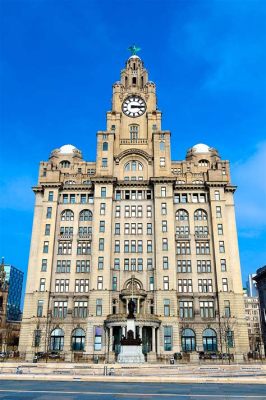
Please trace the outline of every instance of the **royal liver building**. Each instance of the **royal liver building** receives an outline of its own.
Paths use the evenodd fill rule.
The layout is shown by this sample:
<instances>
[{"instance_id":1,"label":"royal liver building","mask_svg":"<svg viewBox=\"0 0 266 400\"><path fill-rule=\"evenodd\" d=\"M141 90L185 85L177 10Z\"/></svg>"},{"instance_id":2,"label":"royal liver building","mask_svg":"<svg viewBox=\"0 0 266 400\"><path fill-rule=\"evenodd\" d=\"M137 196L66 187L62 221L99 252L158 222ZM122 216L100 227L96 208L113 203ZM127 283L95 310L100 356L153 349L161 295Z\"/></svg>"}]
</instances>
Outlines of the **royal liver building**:
<instances>
[{"instance_id":1,"label":"royal liver building","mask_svg":"<svg viewBox=\"0 0 266 400\"><path fill-rule=\"evenodd\" d=\"M126 335L128 303L132 298L135 304L135 336L142 339L142 350L147 361L164 360L179 351L191 360L197 359L200 351L230 353L240 359L248 348L248 339L245 319L233 195L236 188L230 181L229 161L222 161L217 150L202 143L189 148L183 161L171 161L170 132L161 128L162 113L157 107L156 86L149 78L143 62L137 55L131 55L121 73L120 81L114 82L111 110L107 112L107 129L97 133L97 158L95 163L83 160L81 151L71 145L65 145L51 152L49 160L41 163L37 185L33 188L36 198L25 301L19 349L31 360L35 352L57 351L63 354L66 360L92 360L96 355L99 360L115 361L120 351L121 338Z\"/></svg>"}]
</instances>

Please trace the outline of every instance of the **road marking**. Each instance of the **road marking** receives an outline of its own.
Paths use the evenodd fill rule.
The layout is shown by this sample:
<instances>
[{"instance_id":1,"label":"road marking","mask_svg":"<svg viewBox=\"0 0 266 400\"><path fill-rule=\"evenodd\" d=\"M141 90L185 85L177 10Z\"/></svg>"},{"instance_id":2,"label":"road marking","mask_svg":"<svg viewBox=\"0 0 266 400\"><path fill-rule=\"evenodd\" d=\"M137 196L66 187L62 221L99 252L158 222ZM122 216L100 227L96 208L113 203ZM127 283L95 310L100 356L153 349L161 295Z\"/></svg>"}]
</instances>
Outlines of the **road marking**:
<instances>
[{"instance_id":1,"label":"road marking","mask_svg":"<svg viewBox=\"0 0 266 400\"><path fill-rule=\"evenodd\" d=\"M67 394L74 395L72 394L85 395L105 395L134 397L139 396L146 397L144 396L151 397L149 396L158 397L182 397L205 398L236 398L245 399L252 398L265 399L265 396L261 395L233 395L225 394L221 395L217 394L201 394L167 393L158 394L156 393L133 393L111 392L104 392L88 391L84 392L80 391L58 391L46 390L48 391L42 390L18 390L4 389L0 389L0 392L3 393L7 392L10 393L28 393L51 394Z\"/></svg>"}]
</instances>

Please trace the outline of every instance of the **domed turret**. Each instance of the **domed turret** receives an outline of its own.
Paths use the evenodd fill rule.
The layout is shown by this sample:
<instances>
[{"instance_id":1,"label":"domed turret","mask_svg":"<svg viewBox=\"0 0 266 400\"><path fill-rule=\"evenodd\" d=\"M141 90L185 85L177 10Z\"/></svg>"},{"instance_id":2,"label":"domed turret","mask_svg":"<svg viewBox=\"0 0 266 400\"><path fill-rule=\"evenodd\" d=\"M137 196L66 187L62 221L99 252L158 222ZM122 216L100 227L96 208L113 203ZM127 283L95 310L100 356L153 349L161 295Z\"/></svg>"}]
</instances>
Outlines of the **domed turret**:
<instances>
[{"instance_id":1,"label":"domed turret","mask_svg":"<svg viewBox=\"0 0 266 400\"><path fill-rule=\"evenodd\" d=\"M53 158L58 158L62 159L62 157L69 159L73 158L77 158L82 159L82 152L74 146L70 144L67 144L62 146L58 149L55 149L51 152L50 159Z\"/></svg>"},{"instance_id":2,"label":"domed turret","mask_svg":"<svg viewBox=\"0 0 266 400\"><path fill-rule=\"evenodd\" d=\"M188 149L186 156L186 160L192 160L192 159L196 161L203 160L201 159L206 158L214 160L221 159L217 150L207 145L202 143L199 143Z\"/></svg>"}]
</instances>

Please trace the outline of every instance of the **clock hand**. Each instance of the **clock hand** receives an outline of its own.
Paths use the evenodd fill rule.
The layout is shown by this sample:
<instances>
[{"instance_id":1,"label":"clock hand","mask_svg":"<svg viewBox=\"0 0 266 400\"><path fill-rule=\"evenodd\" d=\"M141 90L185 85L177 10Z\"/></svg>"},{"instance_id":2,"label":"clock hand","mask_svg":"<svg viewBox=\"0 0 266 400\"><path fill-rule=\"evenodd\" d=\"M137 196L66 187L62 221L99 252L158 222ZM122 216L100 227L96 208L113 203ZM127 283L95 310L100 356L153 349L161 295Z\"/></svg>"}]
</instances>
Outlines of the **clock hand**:
<instances>
[{"instance_id":1,"label":"clock hand","mask_svg":"<svg viewBox=\"0 0 266 400\"><path fill-rule=\"evenodd\" d=\"M144 106L136 105L131 105L131 108L144 108Z\"/></svg>"}]
</instances>

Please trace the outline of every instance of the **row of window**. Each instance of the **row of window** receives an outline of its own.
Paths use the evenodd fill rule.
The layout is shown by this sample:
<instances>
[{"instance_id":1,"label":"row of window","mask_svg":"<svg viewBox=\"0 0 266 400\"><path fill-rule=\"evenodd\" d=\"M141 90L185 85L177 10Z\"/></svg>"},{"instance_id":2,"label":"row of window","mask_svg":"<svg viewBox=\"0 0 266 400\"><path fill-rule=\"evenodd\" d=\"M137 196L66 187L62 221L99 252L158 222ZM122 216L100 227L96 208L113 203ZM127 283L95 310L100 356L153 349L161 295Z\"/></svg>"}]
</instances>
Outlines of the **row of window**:
<instances>
[{"instance_id":1,"label":"row of window","mask_svg":"<svg viewBox=\"0 0 266 400\"><path fill-rule=\"evenodd\" d=\"M190 255L191 253L191 245L190 241L177 241L176 246L176 254L181 255ZM197 255L201 255L210 254L210 245L209 241L205 241L199 242L201 241L196 241L196 253ZM224 241L219 241L219 253L225 253L225 246Z\"/></svg>"},{"instance_id":2,"label":"row of window","mask_svg":"<svg viewBox=\"0 0 266 400\"><path fill-rule=\"evenodd\" d=\"M77 204L75 203L88 204L86 203L93 204L94 202L94 198L93 194L65 194L61 195L61 200L60 198L61 203L66 204Z\"/></svg>"},{"instance_id":3,"label":"row of window","mask_svg":"<svg viewBox=\"0 0 266 400\"><path fill-rule=\"evenodd\" d=\"M124 270L139 271L143 271L143 263L144 263L142 258L134 258L130 259L125 257L124 261ZM177 273L192 273L192 265L191 260L177 260ZM76 260L76 273L89 273L91 270L91 260ZM58 273L70 273L71 267L71 260L57 260L56 271ZM197 273L211 273L211 260L197 260ZM163 269L165 270L169 269L169 261L168 256L164 256L162 262ZM147 270L153 270L153 258L147 258L146 263ZM120 258L114 258L114 270L120 270L120 265L121 261ZM104 269L104 257L98 257L98 269L100 270ZM226 259L221 259L220 262L221 271L224 272L227 270ZM42 259L41 269L42 273L47 271L47 259Z\"/></svg>"},{"instance_id":4,"label":"row of window","mask_svg":"<svg viewBox=\"0 0 266 400\"><path fill-rule=\"evenodd\" d=\"M192 279L177 279L177 289L179 293L193 293ZM213 286L212 279L198 279L198 293L213 293ZM60 293L65 293L69 292L69 279L55 279L55 292ZM75 292L80 293L85 293L89 292L89 279L75 279ZM97 290L103 290L103 276L97 276ZM163 290L169 290L169 276L163 276ZM142 259L131 259L130 264L132 266L136 269L138 264L141 260L141 268L143 268L143 263ZM222 278L222 289L224 292L228 292L228 282L227 278ZM45 291L45 287L46 279L41 277L40 282L39 291ZM154 290L154 277L150 277L149 284L149 290ZM113 283L115 287L113 285L113 290L117 290L117 278L113 276ZM129 263L129 259L125 259L128 263L123 265L125 269L129 268ZM131 264L134 262L136 264Z\"/></svg>"},{"instance_id":5,"label":"row of window","mask_svg":"<svg viewBox=\"0 0 266 400\"><path fill-rule=\"evenodd\" d=\"M194 221L207 221L208 219L208 215L206 211L202 209L196 209L194 213ZM189 214L187 210L183 209L179 209L176 211L175 218L176 216L176 221L189 221ZM222 215L221 206L216 206L216 218L222 218Z\"/></svg>"}]
</instances>

